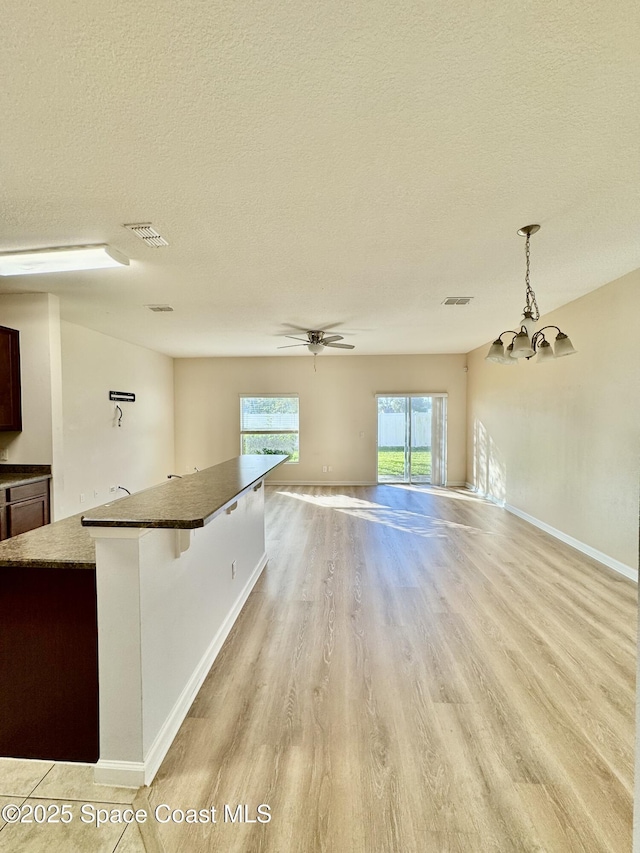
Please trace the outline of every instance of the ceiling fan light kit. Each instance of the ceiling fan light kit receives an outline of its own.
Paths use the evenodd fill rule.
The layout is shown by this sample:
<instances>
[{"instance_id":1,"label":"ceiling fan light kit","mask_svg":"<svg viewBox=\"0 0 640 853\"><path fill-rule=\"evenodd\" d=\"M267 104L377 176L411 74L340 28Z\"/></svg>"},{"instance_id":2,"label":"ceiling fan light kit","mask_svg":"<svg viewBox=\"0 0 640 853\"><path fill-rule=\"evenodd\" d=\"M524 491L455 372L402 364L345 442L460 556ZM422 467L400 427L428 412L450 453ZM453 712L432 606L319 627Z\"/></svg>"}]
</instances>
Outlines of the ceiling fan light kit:
<instances>
[{"instance_id":1,"label":"ceiling fan light kit","mask_svg":"<svg viewBox=\"0 0 640 853\"><path fill-rule=\"evenodd\" d=\"M507 330L501 333L491 345L484 360L508 366L516 364L520 359L530 359L537 354L537 363L545 363L576 352L568 336L555 325L547 325L536 331L536 326L540 316L535 294L530 284L530 236L540 230L539 224L531 224L518 230L518 234L526 238L525 250L526 262L525 285L526 290L525 305L518 330ZM545 333L550 335L549 330L556 330L553 348ZM510 344L505 348L502 338L505 335L513 335Z\"/></svg>"}]
</instances>

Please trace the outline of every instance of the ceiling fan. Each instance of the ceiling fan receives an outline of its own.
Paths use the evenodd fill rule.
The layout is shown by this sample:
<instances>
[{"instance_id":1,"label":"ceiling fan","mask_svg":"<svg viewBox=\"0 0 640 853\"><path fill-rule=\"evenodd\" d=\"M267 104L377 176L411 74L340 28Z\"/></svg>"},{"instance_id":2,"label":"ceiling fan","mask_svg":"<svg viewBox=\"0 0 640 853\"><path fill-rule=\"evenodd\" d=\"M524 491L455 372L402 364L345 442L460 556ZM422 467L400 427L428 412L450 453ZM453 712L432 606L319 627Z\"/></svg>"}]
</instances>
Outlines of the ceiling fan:
<instances>
[{"instance_id":1,"label":"ceiling fan","mask_svg":"<svg viewBox=\"0 0 640 853\"><path fill-rule=\"evenodd\" d=\"M337 342L343 340L343 336L335 334L329 334L325 331L319 330L307 330L307 340L297 337L286 335L285 337L302 342L297 344L281 346L277 348L289 348L297 346L306 346L309 351L315 355L321 353L325 347L341 348L346 349L355 349L354 345L339 343Z\"/></svg>"}]
</instances>

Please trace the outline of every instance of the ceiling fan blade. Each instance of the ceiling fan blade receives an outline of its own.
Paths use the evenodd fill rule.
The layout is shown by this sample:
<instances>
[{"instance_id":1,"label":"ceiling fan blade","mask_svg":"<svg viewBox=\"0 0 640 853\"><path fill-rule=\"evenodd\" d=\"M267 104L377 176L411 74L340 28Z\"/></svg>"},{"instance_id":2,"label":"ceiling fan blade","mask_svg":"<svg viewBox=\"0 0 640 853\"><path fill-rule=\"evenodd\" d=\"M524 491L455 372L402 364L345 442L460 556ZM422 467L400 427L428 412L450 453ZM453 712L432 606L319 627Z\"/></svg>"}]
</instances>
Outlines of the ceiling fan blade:
<instances>
[{"instance_id":1,"label":"ceiling fan blade","mask_svg":"<svg viewBox=\"0 0 640 853\"><path fill-rule=\"evenodd\" d=\"M285 335L287 338L295 340L300 341L307 343L309 343L308 339L305 339L307 340L301 338L289 335Z\"/></svg>"},{"instance_id":2,"label":"ceiling fan blade","mask_svg":"<svg viewBox=\"0 0 640 853\"><path fill-rule=\"evenodd\" d=\"M313 323L304 327L300 325L292 323L282 323L281 325L291 330L296 330L302 332L307 332L310 328L319 330L330 331L332 332L339 327L345 324L341 322L331 322L325 323L323 322L318 324Z\"/></svg>"},{"instance_id":3,"label":"ceiling fan blade","mask_svg":"<svg viewBox=\"0 0 640 853\"><path fill-rule=\"evenodd\" d=\"M308 331L308 327L305 327L298 325L290 323L283 323L282 325L288 329L306 333Z\"/></svg>"},{"instance_id":4,"label":"ceiling fan blade","mask_svg":"<svg viewBox=\"0 0 640 853\"><path fill-rule=\"evenodd\" d=\"M328 347L340 348L349 349L354 349L355 347L354 345L337 343L328 343L325 341L323 341L323 344Z\"/></svg>"},{"instance_id":5,"label":"ceiling fan blade","mask_svg":"<svg viewBox=\"0 0 640 853\"><path fill-rule=\"evenodd\" d=\"M306 345L304 346L308 346L308 341L304 343L297 344L291 345L286 345L277 347L278 349L285 348L291 348Z\"/></svg>"},{"instance_id":6,"label":"ceiling fan blade","mask_svg":"<svg viewBox=\"0 0 640 853\"><path fill-rule=\"evenodd\" d=\"M343 336L339 335L331 335L328 337L323 337L322 341L325 345L335 341L343 340Z\"/></svg>"}]
</instances>

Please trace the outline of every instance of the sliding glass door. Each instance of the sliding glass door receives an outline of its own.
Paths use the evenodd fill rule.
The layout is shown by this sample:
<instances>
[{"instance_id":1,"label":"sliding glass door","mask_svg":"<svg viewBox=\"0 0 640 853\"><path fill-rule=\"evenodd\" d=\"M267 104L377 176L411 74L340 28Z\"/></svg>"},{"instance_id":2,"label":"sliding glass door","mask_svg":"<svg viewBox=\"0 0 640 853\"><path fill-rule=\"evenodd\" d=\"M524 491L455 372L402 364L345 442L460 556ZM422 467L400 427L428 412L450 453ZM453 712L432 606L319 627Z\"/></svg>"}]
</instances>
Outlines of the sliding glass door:
<instances>
[{"instance_id":1,"label":"sliding glass door","mask_svg":"<svg viewBox=\"0 0 640 853\"><path fill-rule=\"evenodd\" d=\"M410 469L409 446L409 398L397 396L378 396L377 400L378 408L378 446L377 450L378 466L378 482L408 482Z\"/></svg>"},{"instance_id":2,"label":"sliding glass door","mask_svg":"<svg viewBox=\"0 0 640 853\"><path fill-rule=\"evenodd\" d=\"M431 437L432 397L408 397L410 417L409 426L409 482L431 483Z\"/></svg>"},{"instance_id":3,"label":"sliding glass door","mask_svg":"<svg viewBox=\"0 0 640 853\"><path fill-rule=\"evenodd\" d=\"M430 483L443 486L446 481L446 395L425 395L412 394L408 395L377 395L378 417L378 440L377 445L378 483Z\"/></svg>"}]
</instances>

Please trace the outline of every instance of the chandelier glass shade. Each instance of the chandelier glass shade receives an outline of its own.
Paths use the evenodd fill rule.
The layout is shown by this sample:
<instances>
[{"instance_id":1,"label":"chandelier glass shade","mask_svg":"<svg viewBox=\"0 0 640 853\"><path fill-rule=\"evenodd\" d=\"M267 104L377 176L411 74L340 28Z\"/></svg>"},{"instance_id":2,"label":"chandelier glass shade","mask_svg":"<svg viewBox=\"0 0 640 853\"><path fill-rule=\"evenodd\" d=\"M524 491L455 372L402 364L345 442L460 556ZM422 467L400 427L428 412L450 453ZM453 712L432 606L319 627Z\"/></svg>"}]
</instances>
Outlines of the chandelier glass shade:
<instances>
[{"instance_id":1,"label":"chandelier glass shade","mask_svg":"<svg viewBox=\"0 0 640 853\"><path fill-rule=\"evenodd\" d=\"M503 331L491 345L484 360L508 366L516 364L520 359L530 359L537 355L536 362L544 363L576 352L568 336L555 325L547 325L536 331L536 326L540 316L535 294L530 284L530 237L540 229L540 225L534 224L519 229L518 235L526 237L526 268L525 281L526 293L523 314L517 329ZM506 347L502 339L506 335L512 335L511 341ZM552 344L547 338L554 333L550 330L555 330L555 337Z\"/></svg>"}]
</instances>

